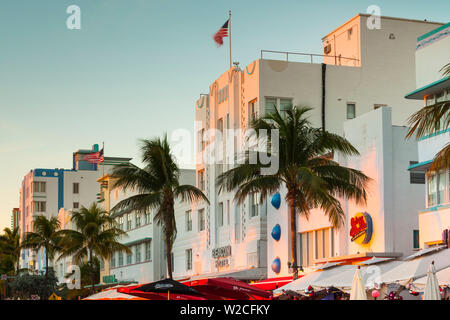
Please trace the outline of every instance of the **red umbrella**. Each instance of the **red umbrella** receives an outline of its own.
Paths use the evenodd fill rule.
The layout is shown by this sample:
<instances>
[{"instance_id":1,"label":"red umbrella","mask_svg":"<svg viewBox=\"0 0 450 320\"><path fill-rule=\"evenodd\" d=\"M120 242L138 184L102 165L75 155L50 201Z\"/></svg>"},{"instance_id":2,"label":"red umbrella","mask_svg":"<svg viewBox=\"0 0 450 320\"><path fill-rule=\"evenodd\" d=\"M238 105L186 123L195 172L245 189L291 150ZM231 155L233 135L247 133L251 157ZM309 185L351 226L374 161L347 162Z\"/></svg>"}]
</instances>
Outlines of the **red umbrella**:
<instances>
[{"instance_id":1,"label":"red umbrella","mask_svg":"<svg viewBox=\"0 0 450 320\"><path fill-rule=\"evenodd\" d=\"M252 286L262 289L262 290L271 291L283 286L293 281L293 276L289 276L287 277L269 278L255 283L251 283Z\"/></svg>"},{"instance_id":2,"label":"red umbrella","mask_svg":"<svg viewBox=\"0 0 450 320\"><path fill-rule=\"evenodd\" d=\"M187 281L182 283L186 285L194 288L210 299L217 300L231 299L242 300L250 300L269 299L273 296L271 293L250 285L244 282L233 279L235 278L226 277L221 278L211 278Z\"/></svg>"},{"instance_id":3,"label":"red umbrella","mask_svg":"<svg viewBox=\"0 0 450 320\"><path fill-rule=\"evenodd\" d=\"M191 295L174 293L164 293L144 292L136 290L130 290L129 295L140 297L151 300L207 300L207 298L205 297Z\"/></svg>"}]
</instances>

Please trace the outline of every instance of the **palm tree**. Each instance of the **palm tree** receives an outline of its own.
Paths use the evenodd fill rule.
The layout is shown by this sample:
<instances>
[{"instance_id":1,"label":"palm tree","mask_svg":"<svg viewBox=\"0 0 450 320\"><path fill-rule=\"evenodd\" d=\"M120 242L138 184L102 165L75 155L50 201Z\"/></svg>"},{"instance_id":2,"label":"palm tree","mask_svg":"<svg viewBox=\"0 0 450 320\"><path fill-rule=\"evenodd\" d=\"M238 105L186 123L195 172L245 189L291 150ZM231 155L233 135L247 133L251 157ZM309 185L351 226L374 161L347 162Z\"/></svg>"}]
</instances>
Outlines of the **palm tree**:
<instances>
[{"instance_id":1,"label":"palm tree","mask_svg":"<svg viewBox=\"0 0 450 320\"><path fill-rule=\"evenodd\" d=\"M208 202L208 200L201 190L191 185L179 185L180 170L171 152L166 134L163 139L156 138L151 140L141 140L142 161L145 165L143 169L130 163L122 164L115 167L112 174L112 178L115 179L114 188L119 187L123 189L134 189L138 194L121 201L112 210L112 212L125 212L130 211L143 212L156 211L154 219L158 226L162 226L165 240L167 265L169 278L172 278L172 268L171 253L173 244L177 233L174 209L174 202L178 198L184 201L194 201L202 199Z\"/></svg>"},{"instance_id":2,"label":"palm tree","mask_svg":"<svg viewBox=\"0 0 450 320\"><path fill-rule=\"evenodd\" d=\"M410 127L406 137L410 138L415 134L417 139L426 135L434 134L442 130L448 129L450 122L450 101L441 101L429 106L424 107L412 115L408 119L408 124ZM448 169L450 168L450 144L447 144L435 157L431 166L431 170ZM443 77L450 77L450 62L440 70L442 73Z\"/></svg>"},{"instance_id":3,"label":"palm tree","mask_svg":"<svg viewBox=\"0 0 450 320\"><path fill-rule=\"evenodd\" d=\"M13 265L13 272L16 271L17 275L19 271L20 243L19 227L15 227L12 231L10 228L5 228L3 235L0 235L0 255L4 257L5 260L10 260Z\"/></svg>"},{"instance_id":4,"label":"palm tree","mask_svg":"<svg viewBox=\"0 0 450 320\"><path fill-rule=\"evenodd\" d=\"M116 222L106 211L101 208L94 202L89 208L83 207L78 211L71 212L71 220L76 230L64 230L64 236L61 242L62 252L58 259L71 256L73 260L76 264L81 264L87 259L89 262L91 277L91 292L93 292L95 283L95 256L104 260L109 259L110 256L116 252L122 252L131 253L130 249L117 240L122 236L126 236L126 233L116 226Z\"/></svg>"},{"instance_id":5,"label":"palm tree","mask_svg":"<svg viewBox=\"0 0 450 320\"><path fill-rule=\"evenodd\" d=\"M60 228L60 223L56 217L52 217L48 220L44 215L40 215L35 218L33 225L34 232L29 232L25 233L24 239L21 244L21 248L26 248L36 250L45 249L45 282L47 285L48 273L49 269L48 265L49 263L49 259L53 259L55 253L61 249L60 245L61 237L63 236L63 232Z\"/></svg>"},{"instance_id":6,"label":"palm tree","mask_svg":"<svg viewBox=\"0 0 450 320\"><path fill-rule=\"evenodd\" d=\"M264 138L258 134L264 130L279 130L279 169L275 174L261 175L262 164L253 164L249 161L250 153L246 153L244 163L219 175L217 181L220 193L223 188L229 191L236 190L235 198L240 205L249 196L259 192L261 202L271 194L275 193L284 185L288 191L284 199L289 203L290 217L291 266L294 270L294 277L297 278L296 212L308 218L312 207L320 207L335 227L339 227L344 223L345 217L344 212L337 197L347 197L361 204L366 201L366 188L370 179L360 171L342 166L333 160L327 155L339 152L345 155L358 155L358 151L343 137L317 128L312 127L305 114L312 109L307 107L291 107L283 117L277 110L253 121L252 126L256 133L257 137L260 141ZM270 146L272 142L269 136L267 145Z\"/></svg>"}]
</instances>

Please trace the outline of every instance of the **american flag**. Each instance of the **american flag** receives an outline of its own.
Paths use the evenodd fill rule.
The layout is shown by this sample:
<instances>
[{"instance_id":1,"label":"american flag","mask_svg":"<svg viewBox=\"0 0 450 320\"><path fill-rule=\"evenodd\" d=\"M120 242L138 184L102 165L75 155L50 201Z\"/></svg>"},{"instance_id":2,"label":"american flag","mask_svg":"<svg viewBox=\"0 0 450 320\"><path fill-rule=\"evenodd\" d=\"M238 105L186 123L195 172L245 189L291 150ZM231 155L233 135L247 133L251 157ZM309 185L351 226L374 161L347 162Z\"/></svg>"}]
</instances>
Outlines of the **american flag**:
<instances>
[{"instance_id":1,"label":"american flag","mask_svg":"<svg viewBox=\"0 0 450 320\"><path fill-rule=\"evenodd\" d=\"M216 33L213 38L214 38L214 40L217 44L219 46L223 45L223 39L224 37L228 37L228 32L229 20L227 20L221 28Z\"/></svg>"},{"instance_id":2,"label":"american flag","mask_svg":"<svg viewBox=\"0 0 450 320\"><path fill-rule=\"evenodd\" d=\"M103 162L104 162L104 155L103 148L101 151L93 153L87 154L89 155L84 156L83 161L85 161L96 164Z\"/></svg>"}]
</instances>

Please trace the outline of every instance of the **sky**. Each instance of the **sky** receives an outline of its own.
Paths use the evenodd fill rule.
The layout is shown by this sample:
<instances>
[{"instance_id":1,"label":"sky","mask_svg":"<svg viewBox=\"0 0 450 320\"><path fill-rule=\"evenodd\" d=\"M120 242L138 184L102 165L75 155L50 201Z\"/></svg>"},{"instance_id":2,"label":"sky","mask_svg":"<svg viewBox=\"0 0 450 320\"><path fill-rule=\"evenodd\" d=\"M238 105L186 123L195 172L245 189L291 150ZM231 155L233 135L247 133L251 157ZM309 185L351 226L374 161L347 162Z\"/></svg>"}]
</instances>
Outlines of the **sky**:
<instances>
[{"instance_id":1,"label":"sky","mask_svg":"<svg viewBox=\"0 0 450 320\"><path fill-rule=\"evenodd\" d=\"M89 148L96 143L105 143L105 156L133 157L135 163L139 164L138 140L169 134L177 129L184 128L193 132L195 103L201 93L207 93L210 84L229 67L227 38L223 47L217 47L211 37L228 18L228 10L232 10L232 59L244 66L258 58L262 49L314 53L322 53L321 37L359 13L366 13L369 5L379 5L381 15L441 22L448 22L449 0L418 1L410 0L342 0L291 1L242 0L238 1L180 0L0 0L0 230L10 226L11 209L19 206L19 190L22 179L32 168L72 168L72 151ZM65 12L70 5L78 5L81 11L81 30L69 30L65 22L71 14Z\"/></svg>"}]
</instances>

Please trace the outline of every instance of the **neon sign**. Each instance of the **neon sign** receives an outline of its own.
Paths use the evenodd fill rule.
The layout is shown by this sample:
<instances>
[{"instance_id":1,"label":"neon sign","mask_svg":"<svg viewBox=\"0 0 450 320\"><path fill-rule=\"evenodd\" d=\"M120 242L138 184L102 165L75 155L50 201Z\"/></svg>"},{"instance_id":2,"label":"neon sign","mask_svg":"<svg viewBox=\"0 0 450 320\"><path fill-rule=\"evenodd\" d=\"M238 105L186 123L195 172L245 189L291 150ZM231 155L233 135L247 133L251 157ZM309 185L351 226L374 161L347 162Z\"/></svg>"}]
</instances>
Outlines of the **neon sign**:
<instances>
[{"instance_id":1,"label":"neon sign","mask_svg":"<svg viewBox=\"0 0 450 320\"><path fill-rule=\"evenodd\" d=\"M351 241L361 244L365 244L369 243L372 237L373 231L373 226L371 217L368 213L364 212L364 213L360 212L350 219L351 226L350 233Z\"/></svg>"}]
</instances>

